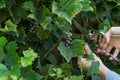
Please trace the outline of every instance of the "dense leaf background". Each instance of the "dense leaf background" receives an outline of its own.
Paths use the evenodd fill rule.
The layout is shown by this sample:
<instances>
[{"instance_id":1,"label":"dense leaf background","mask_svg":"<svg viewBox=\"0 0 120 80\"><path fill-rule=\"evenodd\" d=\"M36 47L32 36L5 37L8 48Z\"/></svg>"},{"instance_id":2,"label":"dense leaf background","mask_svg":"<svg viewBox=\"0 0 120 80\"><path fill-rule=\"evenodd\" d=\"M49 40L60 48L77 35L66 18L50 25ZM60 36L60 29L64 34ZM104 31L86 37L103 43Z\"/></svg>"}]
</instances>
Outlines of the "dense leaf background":
<instances>
[{"instance_id":1,"label":"dense leaf background","mask_svg":"<svg viewBox=\"0 0 120 80\"><path fill-rule=\"evenodd\" d=\"M94 47L94 42L91 41L86 39L87 34L89 29L97 32L101 31L105 33L111 26L116 26L120 25L120 1L118 0L0 0L0 80L84 80L82 79L89 80L99 80L99 77L95 75L99 72L98 68L99 64L98 62L92 62L92 65L87 74L80 68L77 67L77 59L75 59L79 56L84 55L84 47L85 43L88 43L95 54L96 54ZM115 64L115 65L109 61L108 62L108 57L100 55L99 55L102 59L105 65L111 69L111 70L115 70L116 72L120 73L119 64Z\"/></svg>"}]
</instances>

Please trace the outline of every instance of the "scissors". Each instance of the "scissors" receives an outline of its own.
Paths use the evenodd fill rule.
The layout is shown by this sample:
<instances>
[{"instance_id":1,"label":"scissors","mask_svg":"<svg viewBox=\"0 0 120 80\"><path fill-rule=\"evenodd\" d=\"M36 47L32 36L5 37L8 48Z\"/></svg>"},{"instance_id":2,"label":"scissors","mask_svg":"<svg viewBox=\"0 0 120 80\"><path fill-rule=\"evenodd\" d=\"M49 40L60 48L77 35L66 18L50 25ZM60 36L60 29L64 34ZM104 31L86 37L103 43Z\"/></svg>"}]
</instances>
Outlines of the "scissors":
<instances>
[{"instance_id":1,"label":"scissors","mask_svg":"<svg viewBox=\"0 0 120 80\"><path fill-rule=\"evenodd\" d=\"M99 46L100 41L101 41L105 34L106 33L101 32L97 32L89 30L88 37L87 38L91 40L95 43L95 47L106 51L111 54L107 57L112 57L115 61L120 63L120 59L118 57L114 57L112 54L102 47ZM111 35L111 37L120 37L120 35Z\"/></svg>"}]
</instances>

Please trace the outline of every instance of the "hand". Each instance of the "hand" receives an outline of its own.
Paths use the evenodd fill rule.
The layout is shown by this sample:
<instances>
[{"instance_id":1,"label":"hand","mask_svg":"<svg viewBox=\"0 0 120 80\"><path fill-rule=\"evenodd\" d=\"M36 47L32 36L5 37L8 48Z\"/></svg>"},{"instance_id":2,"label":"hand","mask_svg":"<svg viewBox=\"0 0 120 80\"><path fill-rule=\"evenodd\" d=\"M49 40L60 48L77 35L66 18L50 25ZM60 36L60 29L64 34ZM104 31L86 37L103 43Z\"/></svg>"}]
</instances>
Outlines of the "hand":
<instances>
[{"instance_id":1,"label":"hand","mask_svg":"<svg viewBox=\"0 0 120 80\"><path fill-rule=\"evenodd\" d=\"M113 35L119 34L120 36L120 27L111 27L113 28L109 29L109 31L105 34L103 39L100 44L101 47L104 48L103 50L98 48L97 51L98 53L102 53L106 55L110 55L110 52L113 47L115 47L115 50L112 56L111 58L110 56L110 60L113 60L113 57L116 57L118 54L120 50L120 37L110 37Z\"/></svg>"},{"instance_id":2,"label":"hand","mask_svg":"<svg viewBox=\"0 0 120 80\"><path fill-rule=\"evenodd\" d=\"M87 60L87 59L82 57L81 55L79 58L78 56L78 66L80 67L82 64L82 68L86 71L88 70L91 65L92 60L91 62L91 60ZM88 45L86 43L85 48L85 50L86 54L90 55L91 51ZM95 61L99 61L100 64L102 64L102 63L101 59L94 54L93 54Z\"/></svg>"},{"instance_id":3,"label":"hand","mask_svg":"<svg viewBox=\"0 0 120 80\"><path fill-rule=\"evenodd\" d=\"M94 54L93 54L95 61L99 61L100 64L99 69L100 70L99 75L101 76L102 80L106 79L105 78L105 76L110 70L102 63L101 59ZM88 59L81 57L83 56L79 56L78 59L78 67L81 68L81 66L83 70L86 71L90 68L92 61L90 60L86 60ZM88 45L86 43L85 48L86 55L87 53L88 55L92 52L91 51Z\"/></svg>"}]
</instances>

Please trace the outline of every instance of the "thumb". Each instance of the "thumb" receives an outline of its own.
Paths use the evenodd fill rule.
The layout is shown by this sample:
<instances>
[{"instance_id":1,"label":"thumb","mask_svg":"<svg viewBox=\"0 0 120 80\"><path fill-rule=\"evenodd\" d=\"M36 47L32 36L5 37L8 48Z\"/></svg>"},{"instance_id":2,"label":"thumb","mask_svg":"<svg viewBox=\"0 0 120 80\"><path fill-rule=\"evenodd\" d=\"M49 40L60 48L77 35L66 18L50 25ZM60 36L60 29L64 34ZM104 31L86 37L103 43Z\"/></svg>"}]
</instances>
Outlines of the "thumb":
<instances>
[{"instance_id":1,"label":"thumb","mask_svg":"<svg viewBox=\"0 0 120 80\"><path fill-rule=\"evenodd\" d=\"M110 36L109 35L105 35L106 42L109 43L110 39Z\"/></svg>"},{"instance_id":2,"label":"thumb","mask_svg":"<svg viewBox=\"0 0 120 80\"><path fill-rule=\"evenodd\" d=\"M89 47L87 43L85 46L85 51L88 55L89 53L90 55L91 51Z\"/></svg>"}]
</instances>

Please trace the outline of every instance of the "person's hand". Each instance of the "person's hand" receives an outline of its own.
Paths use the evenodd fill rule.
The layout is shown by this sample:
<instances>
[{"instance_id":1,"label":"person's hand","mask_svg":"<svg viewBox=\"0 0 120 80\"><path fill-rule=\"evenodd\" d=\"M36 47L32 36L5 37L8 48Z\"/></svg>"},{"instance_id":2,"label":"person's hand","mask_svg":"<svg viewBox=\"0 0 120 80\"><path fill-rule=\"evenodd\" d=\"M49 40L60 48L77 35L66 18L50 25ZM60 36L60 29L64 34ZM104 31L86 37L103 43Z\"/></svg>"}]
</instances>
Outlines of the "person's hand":
<instances>
[{"instance_id":1,"label":"person's hand","mask_svg":"<svg viewBox=\"0 0 120 80\"><path fill-rule=\"evenodd\" d=\"M102 53L106 55L110 55L110 52L113 47L115 48L115 50L112 56L111 58L110 56L110 60L113 60L113 57L116 57L118 54L120 50L120 37L110 37L113 35L120 35L120 27L113 27L109 29L109 31L105 34L103 39L100 44L100 48L101 47L104 49L99 49L98 47L97 51L98 53Z\"/></svg>"},{"instance_id":2,"label":"person's hand","mask_svg":"<svg viewBox=\"0 0 120 80\"><path fill-rule=\"evenodd\" d=\"M82 64L82 68L86 71L88 70L91 65L92 61L90 60L88 60L82 56L79 56L78 59L78 67L81 67ZM85 48L85 53L89 55L90 55L91 51L88 45L86 43ZM100 64L102 64L102 63L101 59L94 54L92 54L94 57L94 61L99 61Z\"/></svg>"},{"instance_id":3,"label":"person's hand","mask_svg":"<svg viewBox=\"0 0 120 80\"><path fill-rule=\"evenodd\" d=\"M106 79L105 78L105 75L110 71L102 62L100 58L98 57L93 53L94 59L94 61L98 61L100 63L99 68L100 71L99 74L101 76L102 80ZM78 67L83 69L84 71L88 71L89 67L90 68L92 61L91 60L87 60L87 59L81 56L79 56L78 59ZM86 55L87 53L88 55L92 52L91 51L88 45L86 43L85 48Z\"/></svg>"}]
</instances>

